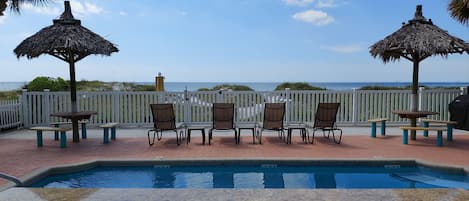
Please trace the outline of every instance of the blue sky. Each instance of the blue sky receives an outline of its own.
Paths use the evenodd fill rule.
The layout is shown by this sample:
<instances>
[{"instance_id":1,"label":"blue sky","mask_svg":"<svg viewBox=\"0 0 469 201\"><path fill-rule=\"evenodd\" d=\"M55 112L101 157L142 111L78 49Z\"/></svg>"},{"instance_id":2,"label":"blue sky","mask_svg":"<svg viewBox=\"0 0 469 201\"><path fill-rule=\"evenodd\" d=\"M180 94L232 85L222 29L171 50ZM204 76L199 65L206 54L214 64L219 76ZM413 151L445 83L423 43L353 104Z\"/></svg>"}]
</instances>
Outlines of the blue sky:
<instances>
[{"instance_id":1,"label":"blue sky","mask_svg":"<svg viewBox=\"0 0 469 201\"><path fill-rule=\"evenodd\" d=\"M449 0L395 0L391 1L371 0L141 0L135 1L113 0L73 0L72 7L75 17L81 20L83 25L116 44L120 50L110 57L90 56L77 63L77 79L112 81L153 81L158 72L162 72L167 81L208 82L272 82L295 81L318 82L411 82L412 63L403 59L398 62L386 64L370 56L368 47L400 28L401 23L413 18L416 4L423 4L423 14L441 28L469 42L469 27L460 24L450 17L446 8ZM61 77L69 80L68 64L46 54L34 60L23 58L17 60L12 51L25 38L52 24L52 19L57 18L63 10L63 1L54 1L44 8L25 5L21 15L10 13L0 19L0 81L28 81L37 76ZM469 82L469 55L451 55L446 59L436 56L421 62L420 81L455 82Z\"/></svg>"}]
</instances>

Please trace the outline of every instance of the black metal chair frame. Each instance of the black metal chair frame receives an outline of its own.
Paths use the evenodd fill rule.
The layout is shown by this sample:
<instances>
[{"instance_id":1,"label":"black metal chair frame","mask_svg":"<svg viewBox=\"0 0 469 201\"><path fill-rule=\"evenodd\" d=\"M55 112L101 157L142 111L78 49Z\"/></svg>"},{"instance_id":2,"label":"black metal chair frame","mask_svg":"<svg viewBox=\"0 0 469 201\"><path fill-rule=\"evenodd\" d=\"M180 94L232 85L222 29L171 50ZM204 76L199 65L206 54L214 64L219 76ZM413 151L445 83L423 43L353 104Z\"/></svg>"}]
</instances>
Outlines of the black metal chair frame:
<instances>
[{"instance_id":1,"label":"black metal chair frame","mask_svg":"<svg viewBox=\"0 0 469 201\"><path fill-rule=\"evenodd\" d=\"M341 128L337 128L336 122L337 114L340 104L341 103L319 103L318 106L316 113L315 118L314 124L312 128L313 130L312 136L312 140L310 142L312 145L314 142L315 132L319 130L323 131L323 137L328 138L329 138L331 133L333 137L333 141L338 144L342 143L341 142L343 132ZM318 119L320 118L320 111L324 109L333 109L336 111L332 118L335 119L331 122L329 122L333 125L329 126L319 127L316 125L322 120ZM334 130L335 131L340 131L340 135L337 141L337 139L336 139ZM327 108L328 104L334 106L334 108ZM326 135L326 131L328 132L327 137ZM308 136L308 141L309 139L309 134Z\"/></svg>"},{"instance_id":2,"label":"black metal chair frame","mask_svg":"<svg viewBox=\"0 0 469 201\"><path fill-rule=\"evenodd\" d=\"M211 141L213 137L213 131L220 130L225 131L229 130L233 130L235 135L235 143L238 144L239 144L240 140L238 134L234 121L235 116L234 104L232 103L213 103L212 106L212 128L210 128L209 133L209 137L208 135L209 141L209 145L211 145ZM215 119L215 114L217 109L220 109L225 110L230 109L233 115L231 119L231 128L218 128L216 127L216 123L217 119ZM229 107L227 106L230 105Z\"/></svg>"},{"instance_id":3,"label":"black metal chair frame","mask_svg":"<svg viewBox=\"0 0 469 201\"><path fill-rule=\"evenodd\" d=\"M262 127L260 126L258 126L262 128L258 129L257 130L257 136L256 136L259 141L259 144L262 144L262 134L264 130L270 130L277 131L278 133L279 138L283 139L285 137L284 116L285 118L285 103L265 103L264 108L264 118L262 123ZM280 128L265 128L266 112L266 110L270 104L283 104L283 107L275 108L275 107L273 108L269 107L269 109L274 110L283 110L282 113L282 119Z\"/></svg>"},{"instance_id":4,"label":"black metal chair frame","mask_svg":"<svg viewBox=\"0 0 469 201\"><path fill-rule=\"evenodd\" d=\"M150 146L154 145L155 139L156 138L159 142L162 138L163 132L168 131L174 131L176 134L176 141L178 146L181 144L182 140L186 138L185 133L185 124L181 124L177 125L175 121L174 109L172 104L150 104L150 109L151 107L152 112L154 127L147 132L148 136L148 142ZM165 121L163 121L159 118L158 111L159 110L169 110L169 107L170 108L172 112L169 119ZM169 128L158 128L157 124L161 122L166 123L170 123L171 127ZM151 140L150 136L152 132L153 133L153 137ZM162 107L164 108L159 108L157 107ZM179 134L178 136L178 132L179 130Z\"/></svg>"}]
</instances>

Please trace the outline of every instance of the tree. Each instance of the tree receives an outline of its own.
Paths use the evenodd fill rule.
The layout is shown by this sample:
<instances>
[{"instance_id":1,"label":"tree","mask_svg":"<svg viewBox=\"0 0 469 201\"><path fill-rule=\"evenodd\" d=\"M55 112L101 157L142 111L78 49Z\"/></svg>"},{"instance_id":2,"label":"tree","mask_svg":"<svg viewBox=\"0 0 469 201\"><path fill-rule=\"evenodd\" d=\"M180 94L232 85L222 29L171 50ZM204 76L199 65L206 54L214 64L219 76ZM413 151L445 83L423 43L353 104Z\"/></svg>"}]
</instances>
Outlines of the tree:
<instances>
[{"instance_id":1,"label":"tree","mask_svg":"<svg viewBox=\"0 0 469 201\"><path fill-rule=\"evenodd\" d=\"M22 5L26 3L30 3L34 5L43 5L49 0L0 0L0 16L3 16L6 9L8 7L12 10L18 13L20 12L21 8Z\"/></svg>"},{"instance_id":2,"label":"tree","mask_svg":"<svg viewBox=\"0 0 469 201\"><path fill-rule=\"evenodd\" d=\"M450 13L451 17L452 17L456 20L465 25L469 25L469 0L451 0L451 1L448 6L448 10Z\"/></svg>"}]
</instances>

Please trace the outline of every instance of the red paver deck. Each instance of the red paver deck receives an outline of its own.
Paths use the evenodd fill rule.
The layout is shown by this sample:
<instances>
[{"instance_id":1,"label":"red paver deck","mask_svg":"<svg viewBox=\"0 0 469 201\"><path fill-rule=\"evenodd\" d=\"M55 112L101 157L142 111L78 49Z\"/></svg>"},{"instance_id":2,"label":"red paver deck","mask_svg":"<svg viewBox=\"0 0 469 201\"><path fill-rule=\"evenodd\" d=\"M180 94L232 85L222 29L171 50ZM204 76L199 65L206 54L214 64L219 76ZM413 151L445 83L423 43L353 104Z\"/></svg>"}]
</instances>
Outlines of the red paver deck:
<instances>
[{"instance_id":1,"label":"red paver deck","mask_svg":"<svg viewBox=\"0 0 469 201\"><path fill-rule=\"evenodd\" d=\"M107 144L102 144L102 138L91 138L82 140L78 143L73 143L69 140L67 148L61 149L58 142L50 139L44 139L44 147L37 148L35 139L20 139L0 138L0 171L17 177L22 177L40 168L61 165L84 162L92 160L107 159L165 159L188 158L192 159L203 158L290 158L322 159L323 158L368 159L372 158L417 159L444 165L455 165L469 167L469 135L454 135L454 142L447 142L445 136L444 147L436 147L436 135L431 135L427 138L419 136L416 142L409 139L409 145L403 145L401 137L397 135L372 138L362 135L349 136L345 134L341 144L336 144L330 139L325 139L321 135L316 136L315 144L303 144L299 136L295 135L292 140L292 144L286 144L276 136L264 136L262 145L257 144L253 145L251 136L247 135L242 136L241 144L236 145L233 136L221 137L215 135L211 145L201 145L201 136L193 135L190 145L182 144L177 147L174 135L167 135L153 146L149 146L145 135L139 133L138 138L120 138ZM0 186L6 183L1 181Z\"/></svg>"}]
</instances>

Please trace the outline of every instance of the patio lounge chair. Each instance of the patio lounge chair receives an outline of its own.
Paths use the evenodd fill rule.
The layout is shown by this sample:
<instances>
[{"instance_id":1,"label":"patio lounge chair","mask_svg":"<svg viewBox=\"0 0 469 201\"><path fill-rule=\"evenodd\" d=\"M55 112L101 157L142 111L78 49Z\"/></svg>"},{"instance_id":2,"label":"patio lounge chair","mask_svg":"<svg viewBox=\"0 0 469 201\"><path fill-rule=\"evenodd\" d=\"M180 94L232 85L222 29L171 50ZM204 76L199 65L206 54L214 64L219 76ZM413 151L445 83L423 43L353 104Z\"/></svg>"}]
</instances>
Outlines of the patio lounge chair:
<instances>
[{"instance_id":1,"label":"patio lounge chair","mask_svg":"<svg viewBox=\"0 0 469 201\"><path fill-rule=\"evenodd\" d=\"M334 142L338 144L340 144L342 136L342 130L339 128L337 128L336 121L337 114L340 104L341 103L319 103L317 109L315 116L314 125L312 126L307 126L313 129L312 140L309 142L314 143L314 136L316 131L318 130L322 130L323 132L323 136L327 138L329 138L331 131L332 133ZM337 141L334 131L340 131L340 135ZM325 131L329 131L326 137ZM309 140L309 135L308 138Z\"/></svg>"},{"instance_id":2,"label":"patio lounge chair","mask_svg":"<svg viewBox=\"0 0 469 201\"><path fill-rule=\"evenodd\" d=\"M285 103L265 103L264 110L264 116L263 121L259 127L261 127L260 132L258 129L257 133L257 137L259 141L260 144L262 144L262 132L265 130L273 130L278 132L279 137L284 137L284 121L283 123L285 112Z\"/></svg>"},{"instance_id":3,"label":"patio lounge chair","mask_svg":"<svg viewBox=\"0 0 469 201\"><path fill-rule=\"evenodd\" d=\"M163 132L168 131L173 131L176 133L176 137L177 145L180 145L181 141L182 141L185 128L185 124L181 123L176 124L175 117L174 109L172 104L150 104L151 109L153 118L154 127L148 131L148 141L150 146L154 145L155 138L155 134L158 141L162 139ZM150 135L153 131L153 140L150 139ZM179 131L179 136L178 134Z\"/></svg>"},{"instance_id":4,"label":"patio lounge chair","mask_svg":"<svg viewBox=\"0 0 469 201\"><path fill-rule=\"evenodd\" d=\"M232 103L213 103L212 113L213 111L212 122L213 122L212 127L209 131L209 146L211 143L212 135L214 130L234 130L235 138L235 143L238 144L239 142L237 130L235 129L234 120L234 104Z\"/></svg>"}]
</instances>

